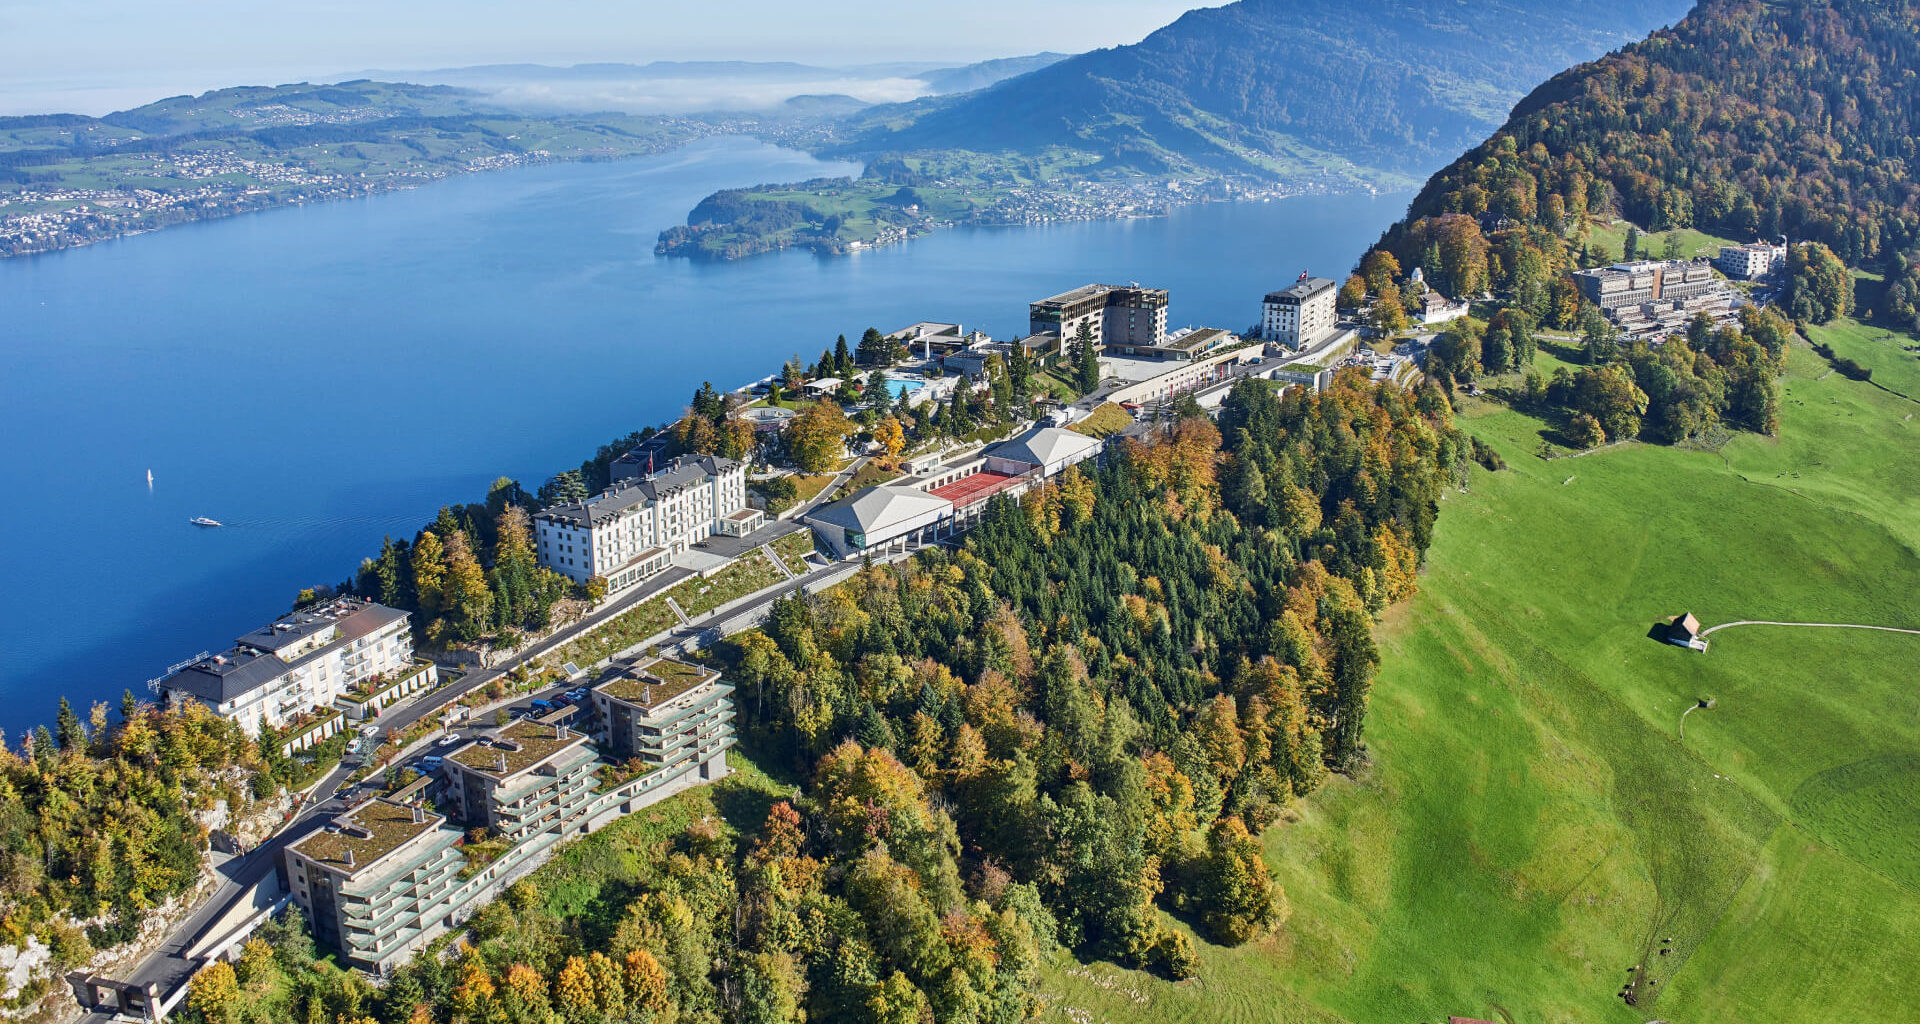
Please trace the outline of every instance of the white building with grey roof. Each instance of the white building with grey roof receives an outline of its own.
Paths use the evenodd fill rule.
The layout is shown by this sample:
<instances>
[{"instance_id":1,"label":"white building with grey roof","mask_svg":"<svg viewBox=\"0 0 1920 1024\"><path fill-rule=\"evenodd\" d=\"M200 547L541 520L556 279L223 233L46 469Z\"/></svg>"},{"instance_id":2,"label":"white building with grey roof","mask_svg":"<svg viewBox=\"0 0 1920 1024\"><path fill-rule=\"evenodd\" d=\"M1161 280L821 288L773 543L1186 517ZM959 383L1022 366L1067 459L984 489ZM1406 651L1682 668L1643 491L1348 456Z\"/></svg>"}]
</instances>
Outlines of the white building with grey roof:
<instances>
[{"instance_id":1,"label":"white building with grey roof","mask_svg":"<svg viewBox=\"0 0 1920 1024\"><path fill-rule=\"evenodd\" d=\"M535 515L536 554L540 564L585 585L596 576L605 580L610 594L641 582L669 567L675 554L716 533L742 531L738 514L747 509L744 465L716 456L680 457L647 476L622 481L586 501L556 505Z\"/></svg>"},{"instance_id":2,"label":"white building with grey roof","mask_svg":"<svg viewBox=\"0 0 1920 1024\"><path fill-rule=\"evenodd\" d=\"M258 735L263 727L283 728L306 711L329 708L342 695L380 676L396 677L413 670L413 648L407 613L356 597L343 597L290 614L237 638L231 650L191 661L151 684L168 701L198 700L220 715L238 722L248 735Z\"/></svg>"},{"instance_id":3,"label":"white building with grey roof","mask_svg":"<svg viewBox=\"0 0 1920 1024\"><path fill-rule=\"evenodd\" d=\"M1262 321L1262 340L1278 343L1295 350L1303 350L1332 335L1337 327L1337 287L1331 279L1307 276L1304 272L1293 285L1267 293L1263 298Z\"/></svg>"},{"instance_id":4,"label":"white building with grey roof","mask_svg":"<svg viewBox=\"0 0 1920 1024\"><path fill-rule=\"evenodd\" d=\"M994 497L1018 498L1033 487L1079 463L1095 457L1105 448L1101 440L1067 429L1042 424L968 457L930 466L910 479L860 490L849 497L814 510L805 521L838 557L905 551L913 547L942 541L976 524Z\"/></svg>"}]
</instances>

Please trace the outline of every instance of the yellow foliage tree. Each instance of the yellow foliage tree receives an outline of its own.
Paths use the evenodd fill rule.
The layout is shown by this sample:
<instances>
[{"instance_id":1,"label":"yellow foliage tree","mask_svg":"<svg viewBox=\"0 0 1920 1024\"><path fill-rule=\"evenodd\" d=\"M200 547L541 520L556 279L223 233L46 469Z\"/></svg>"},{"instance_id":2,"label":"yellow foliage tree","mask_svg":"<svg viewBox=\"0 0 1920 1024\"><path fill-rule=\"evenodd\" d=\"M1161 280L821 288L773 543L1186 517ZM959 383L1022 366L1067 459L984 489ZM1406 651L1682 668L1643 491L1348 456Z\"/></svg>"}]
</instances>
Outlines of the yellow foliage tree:
<instances>
[{"instance_id":1,"label":"yellow foliage tree","mask_svg":"<svg viewBox=\"0 0 1920 1024\"><path fill-rule=\"evenodd\" d=\"M569 956L557 975L554 984L554 995L560 1009L570 1018L578 1019L588 1016L596 1009L598 1002L594 980L589 971L585 961L579 956Z\"/></svg>"},{"instance_id":2,"label":"yellow foliage tree","mask_svg":"<svg viewBox=\"0 0 1920 1024\"><path fill-rule=\"evenodd\" d=\"M634 949L624 957L624 968L628 993L634 1004L658 1014L668 1006L667 977L664 970L651 953L645 949Z\"/></svg>"},{"instance_id":3,"label":"yellow foliage tree","mask_svg":"<svg viewBox=\"0 0 1920 1024\"><path fill-rule=\"evenodd\" d=\"M240 993L236 973L232 965L223 961L216 961L194 975L191 981L187 1000L189 1007L211 1024L225 1024L235 1018L234 1009Z\"/></svg>"},{"instance_id":4,"label":"yellow foliage tree","mask_svg":"<svg viewBox=\"0 0 1920 1024\"><path fill-rule=\"evenodd\" d=\"M875 425L873 430L875 441L882 446L887 464L897 467L905 446L905 431L900 421L895 416L888 416Z\"/></svg>"},{"instance_id":5,"label":"yellow foliage tree","mask_svg":"<svg viewBox=\"0 0 1920 1024\"><path fill-rule=\"evenodd\" d=\"M844 453L844 443L852 426L833 401L820 401L806 408L787 426L784 436L789 455L800 469L811 474L825 469Z\"/></svg>"}]
</instances>

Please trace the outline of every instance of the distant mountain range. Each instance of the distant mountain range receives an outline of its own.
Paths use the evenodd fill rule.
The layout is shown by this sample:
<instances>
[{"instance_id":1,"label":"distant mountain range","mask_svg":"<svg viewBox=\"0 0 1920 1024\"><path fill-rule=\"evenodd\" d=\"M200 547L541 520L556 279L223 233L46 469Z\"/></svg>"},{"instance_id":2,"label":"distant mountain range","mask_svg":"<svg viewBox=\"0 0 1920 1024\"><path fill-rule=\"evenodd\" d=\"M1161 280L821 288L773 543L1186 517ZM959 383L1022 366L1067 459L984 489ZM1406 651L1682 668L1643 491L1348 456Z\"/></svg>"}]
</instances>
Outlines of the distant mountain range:
<instances>
[{"instance_id":1,"label":"distant mountain range","mask_svg":"<svg viewBox=\"0 0 1920 1024\"><path fill-rule=\"evenodd\" d=\"M682 113L732 110L755 112L777 111L793 97L824 95L855 100L855 107L974 91L1067 59L1065 54L1043 53L960 65L932 62L897 62L833 68L792 62L712 61L661 61L643 64L595 63L560 66L519 63L422 70L373 70L349 76L371 80L457 86L477 90L506 107L530 111L618 110L630 113Z\"/></svg>"},{"instance_id":2,"label":"distant mountain range","mask_svg":"<svg viewBox=\"0 0 1920 1024\"><path fill-rule=\"evenodd\" d=\"M1082 54L1006 80L973 95L872 110L846 149L851 152L939 150L1029 151L1060 145L1101 154L1112 165L1154 172L1192 168L1248 172L1275 171L1281 160L1326 153L1368 167L1424 174L1497 128L1514 102L1537 83L1570 66L1636 40L1684 15L1692 0L1484 0L1443 4L1402 0L1242 0L1225 6L1195 10L1133 45Z\"/></svg>"}]
</instances>

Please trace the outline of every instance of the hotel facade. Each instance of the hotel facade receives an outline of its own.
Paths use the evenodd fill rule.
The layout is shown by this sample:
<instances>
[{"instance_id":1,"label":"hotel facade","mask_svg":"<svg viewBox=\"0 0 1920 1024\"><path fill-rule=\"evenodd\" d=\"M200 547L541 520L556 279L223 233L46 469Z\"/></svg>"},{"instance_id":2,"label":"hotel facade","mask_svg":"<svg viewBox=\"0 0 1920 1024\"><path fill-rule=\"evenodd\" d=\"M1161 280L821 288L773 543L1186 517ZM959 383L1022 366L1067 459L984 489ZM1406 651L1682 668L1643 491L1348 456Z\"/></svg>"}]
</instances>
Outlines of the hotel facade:
<instances>
[{"instance_id":1,"label":"hotel facade","mask_svg":"<svg viewBox=\"0 0 1920 1024\"><path fill-rule=\"evenodd\" d=\"M711 455L679 458L647 476L618 482L596 497L552 507L535 516L536 552L539 563L584 585L596 577L606 580L608 594L624 590L668 568L674 556L714 534L744 535L760 523L760 514L748 508L743 464Z\"/></svg>"}]
</instances>

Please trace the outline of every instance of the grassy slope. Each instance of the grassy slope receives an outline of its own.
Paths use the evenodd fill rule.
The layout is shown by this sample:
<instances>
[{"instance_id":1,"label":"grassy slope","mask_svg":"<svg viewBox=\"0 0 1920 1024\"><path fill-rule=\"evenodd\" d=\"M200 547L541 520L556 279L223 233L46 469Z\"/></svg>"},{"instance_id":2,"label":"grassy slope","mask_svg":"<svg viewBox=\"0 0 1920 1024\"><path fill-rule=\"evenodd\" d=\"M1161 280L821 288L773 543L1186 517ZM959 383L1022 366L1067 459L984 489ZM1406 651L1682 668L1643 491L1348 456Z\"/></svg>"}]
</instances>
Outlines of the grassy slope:
<instances>
[{"instance_id":1,"label":"grassy slope","mask_svg":"<svg viewBox=\"0 0 1920 1024\"><path fill-rule=\"evenodd\" d=\"M1679 229L1679 240L1682 246L1684 259L1699 256L1716 257L1721 246L1740 242L1716 236L1691 228ZM1604 248L1612 259L1619 259L1622 254L1629 223L1623 219L1610 224L1595 224L1588 235L1588 244ZM1666 232L1648 232L1642 229L1638 245L1641 251L1638 258L1657 258L1663 255Z\"/></svg>"},{"instance_id":2,"label":"grassy slope","mask_svg":"<svg viewBox=\"0 0 1920 1024\"><path fill-rule=\"evenodd\" d=\"M1920 433L1920 407L1835 374L1803 347L1792 354L1780 440L1740 436L1720 455L1633 445L1574 460L1539 461L1538 422L1488 403L1467 409L1466 426L1505 455L1511 471L1476 475L1473 493L1449 496L1421 595L1388 623L1370 733L1376 766L1365 779L1331 785L1267 838L1269 859L1288 890L1294 914L1282 935L1238 950L1204 945L1201 979L1177 986L1101 965L1067 965L1049 975L1052 1020L1078 1009L1109 1021L1430 1021L1450 1013L1540 1022L1903 1019L1919 999L1920 914L1920 711L1911 680L1920 638L1869 632L1740 628L1717 634L1706 656L1654 643L1645 635L1654 621L1691 609L1709 624L1748 617L1920 625ZM1908 355L1876 367L1876 381L1920 395L1920 363ZM1633 965L1648 964L1651 1002L1629 1010L1615 995ZM1854 358L1866 334L1842 323L1824 337ZM1681 710L1702 695L1719 705L1690 716L1684 743L1675 737Z\"/></svg>"}]
</instances>

